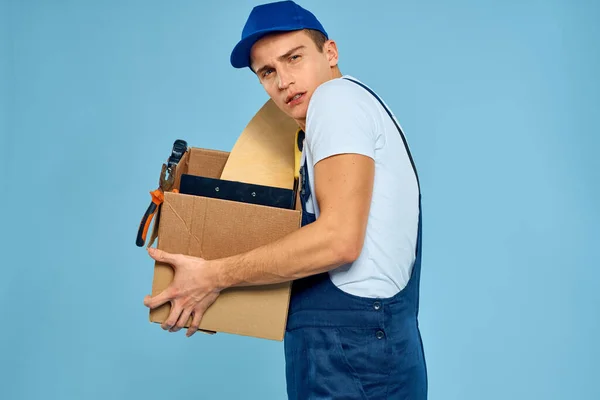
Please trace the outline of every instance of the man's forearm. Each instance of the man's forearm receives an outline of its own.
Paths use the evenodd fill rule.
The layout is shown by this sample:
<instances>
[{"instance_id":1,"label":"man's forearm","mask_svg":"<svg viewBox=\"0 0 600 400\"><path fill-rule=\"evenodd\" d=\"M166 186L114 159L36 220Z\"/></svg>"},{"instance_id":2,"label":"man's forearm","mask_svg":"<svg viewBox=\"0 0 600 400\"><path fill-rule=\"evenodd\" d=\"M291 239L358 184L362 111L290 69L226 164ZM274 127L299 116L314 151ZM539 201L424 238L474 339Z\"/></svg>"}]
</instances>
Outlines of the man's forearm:
<instances>
[{"instance_id":1,"label":"man's forearm","mask_svg":"<svg viewBox=\"0 0 600 400\"><path fill-rule=\"evenodd\" d=\"M354 260L359 249L348 234L342 234L339 229L335 229L326 221L318 220L313 223L305 226L274 242L242 254L212 261L213 267L217 273L218 286L222 289L234 286L245 286L280 283L327 271Z\"/></svg>"}]
</instances>

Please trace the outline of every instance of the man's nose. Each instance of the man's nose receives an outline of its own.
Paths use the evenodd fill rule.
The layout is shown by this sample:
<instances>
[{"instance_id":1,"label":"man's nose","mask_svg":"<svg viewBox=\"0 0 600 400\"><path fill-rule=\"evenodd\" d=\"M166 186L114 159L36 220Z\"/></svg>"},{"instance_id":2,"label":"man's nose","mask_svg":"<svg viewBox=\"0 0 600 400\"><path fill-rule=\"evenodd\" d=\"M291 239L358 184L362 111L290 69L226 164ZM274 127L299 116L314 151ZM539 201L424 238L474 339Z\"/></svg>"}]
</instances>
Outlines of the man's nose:
<instances>
[{"instance_id":1,"label":"man's nose","mask_svg":"<svg viewBox=\"0 0 600 400\"><path fill-rule=\"evenodd\" d=\"M286 88L290 86L290 84L294 83L292 75L286 71L281 71L277 74L278 80L278 86L280 90L286 89Z\"/></svg>"}]
</instances>

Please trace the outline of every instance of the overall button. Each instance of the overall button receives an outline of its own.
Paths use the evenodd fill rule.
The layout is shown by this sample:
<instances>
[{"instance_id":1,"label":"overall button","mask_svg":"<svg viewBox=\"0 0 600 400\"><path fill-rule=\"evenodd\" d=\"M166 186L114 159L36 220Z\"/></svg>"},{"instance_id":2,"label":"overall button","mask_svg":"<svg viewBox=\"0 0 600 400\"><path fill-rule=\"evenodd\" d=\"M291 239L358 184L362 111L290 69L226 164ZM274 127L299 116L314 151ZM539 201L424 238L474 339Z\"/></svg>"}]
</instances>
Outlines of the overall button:
<instances>
[{"instance_id":1,"label":"overall button","mask_svg":"<svg viewBox=\"0 0 600 400\"><path fill-rule=\"evenodd\" d=\"M382 330L378 330L376 333L376 338L380 340L384 338L385 335L383 331Z\"/></svg>"},{"instance_id":2,"label":"overall button","mask_svg":"<svg viewBox=\"0 0 600 400\"><path fill-rule=\"evenodd\" d=\"M379 301L375 301L373 304L373 308L376 310L379 310L381 307L381 303Z\"/></svg>"}]
</instances>

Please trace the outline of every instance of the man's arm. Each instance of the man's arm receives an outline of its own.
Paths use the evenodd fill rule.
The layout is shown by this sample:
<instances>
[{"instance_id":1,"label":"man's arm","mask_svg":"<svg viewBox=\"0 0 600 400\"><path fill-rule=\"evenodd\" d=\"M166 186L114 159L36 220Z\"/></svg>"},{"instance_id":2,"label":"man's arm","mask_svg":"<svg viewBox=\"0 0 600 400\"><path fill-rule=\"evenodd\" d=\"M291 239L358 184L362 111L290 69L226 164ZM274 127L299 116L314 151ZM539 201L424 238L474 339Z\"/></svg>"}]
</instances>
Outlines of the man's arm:
<instances>
[{"instance_id":1,"label":"man's arm","mask_svg":"<svg viewBox=\"0 0 600 400\"><path fill-rule=\"evenodd\" d=\"M220 289L236 286L271 284L288 281L327 271L355 260L361 252L364 240L371 200L374 177L374 162L372 158L357 154L340 154L323 159L315 165L315 193L320 209L320 216L316 221L274 242L245 253L209 262L216 273L217 284Z\"/></svg>"}]
</instances>

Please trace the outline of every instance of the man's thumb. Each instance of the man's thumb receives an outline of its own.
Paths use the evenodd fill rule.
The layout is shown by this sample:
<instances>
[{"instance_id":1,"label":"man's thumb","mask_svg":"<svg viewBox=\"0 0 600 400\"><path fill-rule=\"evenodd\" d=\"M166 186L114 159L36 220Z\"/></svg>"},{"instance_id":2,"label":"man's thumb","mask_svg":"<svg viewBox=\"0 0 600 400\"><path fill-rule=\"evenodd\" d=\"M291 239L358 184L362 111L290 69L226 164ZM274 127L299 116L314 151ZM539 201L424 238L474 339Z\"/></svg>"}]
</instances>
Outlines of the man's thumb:
<instances>
[{"instance_id":1,"label":"man's thumb","mask_svg":"<svg viewBox=\"0 0 600 400\"><path fill-rule=\"evenodd\" d=\"M148 254L155 260L159 262L165 262L170 264L174 264L176 261L176 257L172 254L160 249L153 248L149 247L151 248L148 248Z\"/></svg>"}]
</instances>

